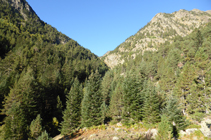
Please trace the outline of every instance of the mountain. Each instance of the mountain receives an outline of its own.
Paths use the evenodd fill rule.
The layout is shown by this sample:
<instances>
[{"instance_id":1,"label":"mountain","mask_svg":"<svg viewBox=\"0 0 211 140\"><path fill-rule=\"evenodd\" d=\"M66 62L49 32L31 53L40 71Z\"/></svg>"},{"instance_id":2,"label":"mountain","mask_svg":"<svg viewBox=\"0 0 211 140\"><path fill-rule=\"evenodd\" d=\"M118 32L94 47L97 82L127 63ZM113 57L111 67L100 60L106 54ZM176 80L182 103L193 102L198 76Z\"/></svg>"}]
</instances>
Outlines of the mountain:
<instances>
[{"instance_id":1,"label":"mountain","mask_svg":"<svg viewBox=\"0 0 211 140\"><path fill-rule=\"evenodd\" d=\"M30 15L36 15L36 14L32 8L31 7L26 1L22 0L2 0L5 2L9 4L17 10L22 16L26 21L28 19Z\"/></svg>"},{"instance_id":2,"label":"mountain","mask_svg":"<svg viewBox=\"0 0 211 140\"><path fill-rule=\"evenodd\" d=\"M180 139L179 132L188 128L196 127L203 118L210 116L211 108L211 32L210 11L204 12L197 10L188 11L182 10L169 14L162 13L158 14L142 29L135 35L129 38L116 49L106 54L101 60L97 56L81 46L74 40L59 32L50 25L42 21L28 4L25 0L13 0L9 1L1 0L0 11L0 123L0 139L9 140L13 139L18 140L22 140L49 139L60 133L66 135L65 137L73 138L82 135L82 139L87 137L92 138L108 138L97 134L98 128L104 130L107 128L120 132L118 136L124 133L124 139L142 139L143 129L158 128L158 139L170 139L174 137ZM111 65L112 69L108 70L107 66L102 60L108 60L109 56L114 58L115 65L120 62L124 64L115 67ZM133 132L130 134L127 132L134 128L138 135L134 137ZM109 138L113 138L113 133L107 135L110 132L104 132ZM118 124L118 130L111 124ZM90 136L90 132L97 133L94 135ZM120 130L119 126L123 126L124 130ZM83 136L84 129L86 131Z\"/></svg>"},{"instance_id":3,"label":"mountain","mask_svg":"<svg viewBox=\"0 0 211 140\"><path fill-rule=\"evenodd\" d=\"M66 105L66 96L75 80L77 79L82 88L84 86L89 75L97 71L99 72L99 76L101 79L108 69L105 63L101 61L98 57L89 50L82 47L79 43L63 34L53 27L41 20L30 6L25 0L0 0L1 5L0 6L0 110L0 139L17 139L21 140L26 139L36 139L40 134L35 129L38 124L41 131L46 135L54 136L59 133L59 128L58 124L62 121L62 113Z\"/></svg>"},{"instance_id":4,"label":"mountain","mask_svg":"<svg viewBox=\"0 0 211 140\"><path fill-rule=\"evenodd\" d=\"M70 38L60 32L59 32L53 27L41 20L34 11L28 3L24 0L0 0L2 4L1 5L1 11L0 11L2 20L3 19L6 19L20 28L20 26L24 29L22 30L27 30L29 33L34 34L38 33L41 34L49 34L50 32L52 33L50 36L52 42L58 44L63 43L63 44L67 42L68 40L72 40Z\"/></svg>"},{"instance_id":5,"label":"mountain","mask_svg":"<svg viewBox=\"0 0 211 140\"><path fill-rule=\"evenodd\" d=\"M144 53L144 51L157 51L160 45L166 42L168 42L172 43L172 42L176 36L180 36L183 37L189 34L196 28L203 26L211 20L211 12L209 11L204 12L197 9L194 9L190 11L184 10L180 10L176 12L174 12L170 14L164 13L160 13L156 14L148 24L138 31L135 35L131 36L127 39L114 50L106 53L101 59L110 67L112 68L117 65L120 64L124 63L126 59L131 58L129 57L135 58L137 54Z\"/></svg>"},{"instance_id":6,"label":"mountain","mask_svg":"<svg viewBox=\"0 0 211 140\"><path fill-rule=\"evenodd\" d=\"M176 124L172 130L165 130L166 135L171 133L177 138L179 131L187 129L187 125L194 125L190 127L197 128L199 123L207 117L210 116L211 86L210 82L211 74L211 22L197 28L193 29L192 33L183 37L175 37L172 43L168 42L160 45L156 51L145 51L144 53L137 54L135 58L126 59L124 63L109 70L105 75L102 82L102 92L105 97L105 101L108 110L107 117L112 118L112 122L116 123L117 122L125 123L127 125L136 127L138 124L142 124L142 129L146 125L156 124L156 119L159 124L158 127L154 126L150 128L159 128L162 124L164 115L168 116L168 121L171 125L173 121ZM163 136L164 132L160 135Z\"/></svg>"},{"instance_id":7,"label":"mountain","mask_svg":"<svg viewBox=\"0 0 211 140\"><path fill-rule=\"evenodd\" d=\"M67 135L63 136L59 135L56 139L119 139L126 139L139 140L150 139L153 134L147 134L147 132L153 133L152 130L157 133L156 139L170 139L174 138L181 139L207 139L207 133L211 132L206 123L210 122L211 104L211 22L208 23L195 29L188 35L184 37L175 37L172 43L165 43L160 45L157 51L145 51L144 53L137 54L135 58L126 60L122 65L119 65L107 71L101 82L101 92L103 96L103 102L101 108L96 114L102 110L102 118L99 114L97 119L92 119L98 115L91 116L84 119L82 114L82 121L86 121L89 126L83 125L84 128L77 131L76 127L71 124L77 124L72 122L76 119L68 119L74 116L77 120L81 118L73 113L68 113L74 109L69 106L64 127ZM99 90L92 90L92 98L86 101L91 105L96 103L94 92ZM97 88L98 82L94 84L87 83L87 88L83 91L88 94L90 87ZM93 122L100 119L106 124L95 126ZM198 130L190 134L184 135L190 130ZM97 104L101 101L98 97ZM84 99L88 98L85 93ZM82 107L86 108L83 102ZM92 113L86 113L87 116ZM73 102L69 100L69 104ZM94 106L90 111L94 110ZM73 136L71 132L75 132ZM87 121L92 120L91 123ZM74 96L72 95L69 99Z\"/></svg>"}]
</instances>

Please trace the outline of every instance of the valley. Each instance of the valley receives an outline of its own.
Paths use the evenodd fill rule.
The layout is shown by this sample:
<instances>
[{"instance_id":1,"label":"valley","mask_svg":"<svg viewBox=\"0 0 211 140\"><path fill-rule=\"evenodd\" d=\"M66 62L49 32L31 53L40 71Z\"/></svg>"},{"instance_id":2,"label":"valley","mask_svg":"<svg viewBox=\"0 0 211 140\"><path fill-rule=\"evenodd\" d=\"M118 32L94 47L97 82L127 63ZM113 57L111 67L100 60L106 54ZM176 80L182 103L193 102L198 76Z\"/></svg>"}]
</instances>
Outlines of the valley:
<instances>
[{"instance_id":1,"label":"valley","mask_svg":"<svg viewBox=\"0 0 211 140\"><path fill-rule=\"evenodd\" d=\"M60 32L55 28L40 19L26 0L0 0L0 106L1 110L0 117L0 140L28 140L89 139L126 139L137 140L154 139L158 140L181 139L187 140L196 139L206 140L211 138L210 126L211 122L211 72L211 11L202 11L195 9L190 11L182 10L171 13L157 13L149 23L142 28L134 35L128 38L114 50L107 52L104 56L100 57L83 47L76 41Z\"/></svg>"}]
</instances>

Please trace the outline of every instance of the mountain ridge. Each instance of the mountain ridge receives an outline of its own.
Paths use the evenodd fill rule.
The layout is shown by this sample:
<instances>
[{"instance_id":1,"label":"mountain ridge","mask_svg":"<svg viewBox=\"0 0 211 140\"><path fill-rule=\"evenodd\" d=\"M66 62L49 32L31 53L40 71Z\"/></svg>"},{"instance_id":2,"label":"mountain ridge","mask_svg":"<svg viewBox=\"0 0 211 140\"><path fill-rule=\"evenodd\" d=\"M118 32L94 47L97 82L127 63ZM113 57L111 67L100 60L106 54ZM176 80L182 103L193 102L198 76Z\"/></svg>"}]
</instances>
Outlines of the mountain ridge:
<instances>
[{"instance_id":1,"label":"mountain ridge","mask_svg":"<svg viewBox=\"0 0 211 140\"><path fill-rule=\"evenodd\" d=\"M192 9L194 10L189 11L182 9L181 10L174 12L170 14L166 13L159 13L154 16L149 23L142 28L135 34L126 39L125 42L121 43L117 48L112 51L110 51L103 55L101 58L110 68L112 68L119 64L123 64L129 57L135 58L136 55L140 53L144 53L144 51L157 51L158 47L163 43L167 41L171 43L174 39L175 37L179 35L179 36L183 37L191 33L194 29L206 24L207 23L211 20L211 13L208 9L208 11L201 11L197 9Z\"/></svg>"}]
</instances>

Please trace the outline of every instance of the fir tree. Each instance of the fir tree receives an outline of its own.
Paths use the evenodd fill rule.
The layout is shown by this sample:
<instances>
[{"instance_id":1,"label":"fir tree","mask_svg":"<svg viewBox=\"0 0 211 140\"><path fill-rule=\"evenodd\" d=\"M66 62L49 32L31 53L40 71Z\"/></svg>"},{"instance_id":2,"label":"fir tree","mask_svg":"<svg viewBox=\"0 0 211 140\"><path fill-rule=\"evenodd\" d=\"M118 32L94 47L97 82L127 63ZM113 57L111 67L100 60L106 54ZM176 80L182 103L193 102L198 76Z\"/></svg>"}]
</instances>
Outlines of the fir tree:
<instances>
[{"instance_id":1,"label":"fir tree","mask_svg":"<svg viewBox=\"0 0 211 140\"><path fill-rule=\"evenodd\" d=\"M187 125L187 123L184 116L183 115L181 109L179 105L179 103L176 97L172 96L170 96L166 103L166 107L164 108L162 113L167 116L168 116L169 120L172 124L174 123L176 124L176 128L177 130L175 131L183 130Z\"/></svg>"},{"instance_id":2,"label":"fir tree","mask_svg":"<svg viewBox=\"0 0 211 140\"><path fill-rule=\"evenodd\" d=\"M203 38L200 30L197 30L196 36L196 40L197 50L198 50L199 46L200 48L203 42Z\"/></svg>"},{"instance_id":3,"label":"fir tree","mask_svg":"<svg viewBox=\"0 0 211 140\"><path fill-rule=\"evenodd\" d=\"M184 67L182 73L177 81L177 82L176 86L174 90L174 94L178 97L181 98L180 100L182 111L183 109L183 114L186 114L187 104L187 97L190 93L190 90L193 85L193 83L195 76L195 70L194 72L195 68L194 65L191 65L187 62Z\"/></svg>"},{"instance_id":4,"label":"fir tree","mask_svg":"<svg viewBox=\"0 0 211 140\"><path fill-rule=\"evenodd\" d=\"M172 136L172 125L169 121L167 116L166 115L162 115L161 117L161 121L158 125L158 134L157 132L156 140L171 140Z\"/></svg>"},{"instance_id":5,"label":"fir tree","mask_svg":"<svg viewBox=\"0 0 211 140\"><path fill-rule=\"evenodd\" d=\"M29 126L31 122L31 118L35 118L34 117L37 111L37 106L36 106L39 95L35 92L36 90L35 86L36 84L33 74L33 70L29 67L23 71L21 75L21 78L15 83L14 87L10 91L9 95L6 97L3 111L7 116L5 119L5 139L13 139L11 138L20 139L24 139L28 137L27 127Z\"/></svg>"},{"instance_id":6,"label":"fir tree","mask_svg":"<svg viewBox=\"0 0 211 140\"><path fill-rule=\"evenodd\" d=\"M108 71L103 78L101 85L102 85L102 91L103 99L103 103L101 107L102 107L102 111L104 123L105 122L109 119L108 109L109 110L110 101L112 90L111 85L113 84L111 84L113 80L113 72L109 71Z\"/></svg>"},{"instance_id":7,"label":"fir tree","mask_svg":"<svg viewBox=\"0 0 211 140\"><path fill-rule=\"evenodd\" d=\"M66 107L66 108L63 114L64 114L63 117L64 120L61 124L61 134L66 135L71 133L75 131L75 129L79 127L81 123L81 103L83 94L82 91L82 85L80 85L80 84L77 78L76 78L70 91L67 96Z\"/></svg>"},{"instance_id":8,"label":"fir tree","mask_svg":"<svg viewBox=\"0 0 211 140\"><path fill-rule=\"evenodd\" d=\"M62 115L63 104L62 106L62 101L60 99L59 94L57 97L57 104L55 113L57 113L53 116L57 116L59 121L61 122L62 118L61 115L62 117L61 113Z\"/></svg>"},{"instance_id":9,"label":"fir tree","mask_svg":"<svg viewBox=\"0 0 211 140\"><path fill-rule=\"evenodd\" d=\"M42 133L37 139L38 140L52 140L52 138L50 138L47 132L46 131L46 130L43 132Z\"/></svg>"},{"instance_id":10,"label":"fir tree","mask_svg":"<svg viewBox=\"0 0 211 140\"><path fill-rule=\"evenodd\" d=\"M188 113L194 120L201 121L205 114L203 113L207 110L206 109L207 100L211 100L209 99L204 99L204 91L199 90L196 86L195 84L194 86L192 86L190 90L191 94L188 95L187 100L188 105L187 106L187 111Z\"/></svg>"},{"instance_id":11,"label":"fir tree","mask_svg":"<svg viewBox=\"0 0 211 140\"><path fill-rule=\"evenodd\" d=\"M124 110L123 115L125 120L129 120L131 117L134 121L138 122L142 117L141 110L143 103L143 97L141 95L142 85L143 81L141 76L135 73L136 72L132 70L127 76L124 81L123 86L124 90L123 94Z\"/></svg>"},{"instance_id":12,"label":"fir tree","mask_svg":"<svg viewBox=\"0 0 211 140\"><path fill-rule=\"evenodd\" d=\"M162 80L161 78L160 83L161 89L167 93L171 94L174 88L176 81L176 76L174 70L171 68L167 68L163 70L164 74L162 76Z\"/></svg>"},{"instance_id":13,"label":"fir tree","mask_svg":"<svg viewBox=\"0 0 211 140\"><path fill-rule=\"evenodd\" d=\"M101 107L103 103L103 98L100 90L101 82L101 78L97 70L96 72L91 74L89 77L89 79L86 87L85 90L84 96L82 102L82 125L86 127L94 126L99 125L102 123L103 123L102 112Z\"/></svg>"},{"instance_id":14,"label":"fir tree","mask_svg":"<svg viewBox=\"0 0 211 140\"><path fill-rule=\"evenodd\" d=\"M122 119L123 105L123 89L120 83L118 83L118 84L113 92L113 95L112 93L109 109L109 113L111 117L114 121L120 121Z\"/></svg>"},{"instance_id":15,"label":"fir tree","mask_svg":"<svg viewBox=\"0 0 211 140\"><path fill-rule=\"evenodd\" d=\"M8 111L11 111L6 114L10 115L6 117L4 121L5 122L4 131L3 129L4 133L2 134L4 134L3 138L6 140L13 140L11 139L18 140L27 139L27 135L26 128L27 124L26 117L23 111L20 106L20 102L16 102L18 103L13 103Z\"/></svg>"},{"instance_id":16,"label":"fir tree","mask_svg":"<svg viewBox=\"0 0 211 140\"><path fill-rule=\"evenodd\" d=\"M32 139L36 139L41 135L42 131L42 123L41 125L42 117L41 119L40 114L38 114L35 120L32 121L30 127L30 136Z\"/></svg>"},{"instance_id":17,"label":"fir tree","mask_svg":"<svg viewBox=\"0 0 211 140\"><path fill-rule=\"evenodd\" d=\"M161 104L158 96L155 90L155 87L151 86L149 82L147 86L145 81L144 88L146 88L146 89L142 91L145 94L143 108L143 121L147 123L152 124L156 123L160 121L160 104Z\"/></svg>"}]
</instances>

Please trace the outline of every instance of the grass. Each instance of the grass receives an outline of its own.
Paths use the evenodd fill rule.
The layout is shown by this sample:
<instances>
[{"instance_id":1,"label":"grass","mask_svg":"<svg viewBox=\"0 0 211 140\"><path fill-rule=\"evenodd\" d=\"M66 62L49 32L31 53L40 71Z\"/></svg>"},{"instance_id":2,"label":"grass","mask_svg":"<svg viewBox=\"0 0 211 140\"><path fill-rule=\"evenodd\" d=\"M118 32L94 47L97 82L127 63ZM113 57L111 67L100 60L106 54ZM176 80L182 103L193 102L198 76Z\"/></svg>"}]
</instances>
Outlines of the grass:
<instances>
[{"instance_id":1,"label":"grass","mask_svg":"<svg viewBox=\"0 0 211 140\"><path fill-rule=\"evenodd\" d=\"M189 135L186 135L182 137L179 137L179 139L184 140L191 140L195 139L200 140L211 140L211 138L208 138L204 136L200 130L198 130L193 133Z\"/></svg>"},{"instance_id":2,"label":"grass","mask_svg":"<svg viewBox=\"0 0 211 140\"><path fill-rule=\"evenodd\" d=\"M201 125L191 124L190 125L186 127L186 129L195 128L200 129L201 127Z\"/></svg>"}]
</instances>

